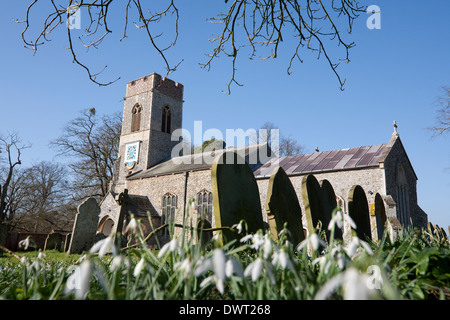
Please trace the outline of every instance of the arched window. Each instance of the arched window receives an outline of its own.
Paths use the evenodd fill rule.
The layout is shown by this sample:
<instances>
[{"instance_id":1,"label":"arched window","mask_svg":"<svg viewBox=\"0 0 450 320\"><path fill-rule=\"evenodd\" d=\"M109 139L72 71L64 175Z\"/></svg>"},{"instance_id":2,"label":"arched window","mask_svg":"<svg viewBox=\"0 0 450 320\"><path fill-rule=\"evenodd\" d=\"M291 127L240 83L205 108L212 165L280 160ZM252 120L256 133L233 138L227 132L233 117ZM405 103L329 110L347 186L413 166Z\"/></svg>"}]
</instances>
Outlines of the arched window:
<instances>
[{"instance_id":1,"label":"arched window","mask_svg":"<svg viewBox=\"0 0 450 320\"><path fill-rule=\"evenodd\" d=\"M410 223L410 218L409 196L408 185L405 170L402 164L399 164L397 171L397 205L397 216L399 220L403 225L408 226Z\"/></svg>"},{"instance_id":2,"label":"arched window","mask_svg":"<svg viewBox=\"0 0 450 320\"><path fill-rule=\"evenodd\" d=\"M162 224L169 223L170 221L174 221L175 215L175 210L177 207L177 196L170 193L166 193L163 197L162 202L162 215L161 220ZM163 233L164 235L168 235L168 228L165 228Z\"/></svg>"},{"instance_id":3,"label":"arched window","mask_svg":"<svg viewBox=\"0 0 450 320\"><path fill-rule=\"evenodd\" d=\"M171 133L171 112L169 107L167 106L163 109L162 114L161 130L162 132Z\"/></svg>"},{"instance_id":4,"label":"arched window","mask_svg":"<svg viewBox=\"0 0 450 320\"><path fill-rule=\"evenodd\" d=\"M197 211L200 216L201 219L205 219L209 221L210 222L212 222L213 206L213 197L212 192L210 192L204 189L197 194Z\"/></svg>"},{"instance_id":5,"label":"arched window","mask_svg":"<svg viewBox=\"0 0 450 320\"><path fill-rule=\"evenodd\" d=\"M138 104L137 104L133 107L132 112L131 131L132 132L139 131L140 129L141 117L142 107Z\"/></svg>"}]
</instances>

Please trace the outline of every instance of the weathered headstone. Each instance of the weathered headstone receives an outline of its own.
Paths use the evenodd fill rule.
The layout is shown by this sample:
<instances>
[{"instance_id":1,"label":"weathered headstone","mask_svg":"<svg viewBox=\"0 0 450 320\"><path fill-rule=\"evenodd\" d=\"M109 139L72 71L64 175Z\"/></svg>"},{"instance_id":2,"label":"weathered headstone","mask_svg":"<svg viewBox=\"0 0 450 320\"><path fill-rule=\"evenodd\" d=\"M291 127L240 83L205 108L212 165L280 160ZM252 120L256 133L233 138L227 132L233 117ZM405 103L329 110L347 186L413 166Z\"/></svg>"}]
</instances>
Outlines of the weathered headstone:
<instances>
[{"instance_id":1,"label":"weathered headstone","mask_svg":"<svg viewBox=\"0 0 450 320\"><path fill-rule=\"evenodd\" d=\"M44 250L55 250L62 251L62 236L61 234L57 232L49 233L45 241Z\"/></svg>"},{"instance_id":2,"label":"weathered headstone","mask_svg":"<svg viewBox=\"0 0 450 320\"><path fill-rule=\"evenodd\" d=\"M376 193L373 198L372 202L370 204L370 214L372 218L371 223L373 223L372 229L377 232L373 232L375 239L373 240L381 240L384 234L387 217L386 216L386 212L383 199L379 193Z\"/></svg>"},{"instance_id":3,"label":"weathered headstone","mask_svg":"<svg viewBox=\"0 0 450 320\"><path fill-rule=\"evenodd\" d=\"M269 181L266 204L266 210L271 233L274 240L277 240L279 232L284 229L284 224L287 223L287 228L290 235L290 240L295 246L301 242L305 238L303 230L301 209L296 192L289 178L282 167L277 167L272 174Z\"/></svg>"},{"instance_id":4,"label":"weathered headstone","mask_svg":"<svg viewBox=\"0 0 450 320\"><path fill-rule=\"evenodd\" d=\"M328 230L328 226L331 220L333 211L337 206L336 197L333 189L328 180L323 180L319 183L317 179L311 174L304 177L302 181L302 195L304 203L306 219L309 232L315 232L315 229L320 221L322 225L322 230L326 231L328 240L330 236L330 231ZM339 228L335 228L334 238L342 238L342 233Z\"/></svg>"},{"instance_id":5,"label":"weathered headstone","mask_svg":"<svg viewBox=\"0 0 450 320\"><path fill-rule=\"evenodd\" d=\"M371 234L370 217L369 208L367 198L364 191L362 187L358 185L356 185L351 188L349 192L348 207L349 215L354 221L357 227L356 232L358 237L364 241L367 237L371 239L372 238Z\"/></svg>"},{"instance_id":6,"label":"weathered headstone","mask_svg":"<svg viewBox=\"0 0 450 320\"><path fill-rule=\"evenodd\" d=\"M241 220L245 220L249 233L253 233L260 229L264 229L264 223L262 217L262 212L258 187L256 180L250 168L238 154L232 151L228 151L221 154L214 159L211 170L211 176L215 222L215 227L231 227L236 224L240 223ZM221 236L222 243L239 238L233 231L223 230Z\"/></svg>"},{"instance_id":7,"label":"weathered headstone","mask_svg":"<svg viewBox=\"0 0 450 320\"><path fill-rule=\"evenodd\" d=\"M94 243L97 228L98 218L100 212L100 208L97 203L96 198L91 197L86 199L83 203L79 205L77 210L78 212L75 218L71 239L68 252L69 254L76 253L81 253L90 249Z\"/></svg>"}]
</instances>

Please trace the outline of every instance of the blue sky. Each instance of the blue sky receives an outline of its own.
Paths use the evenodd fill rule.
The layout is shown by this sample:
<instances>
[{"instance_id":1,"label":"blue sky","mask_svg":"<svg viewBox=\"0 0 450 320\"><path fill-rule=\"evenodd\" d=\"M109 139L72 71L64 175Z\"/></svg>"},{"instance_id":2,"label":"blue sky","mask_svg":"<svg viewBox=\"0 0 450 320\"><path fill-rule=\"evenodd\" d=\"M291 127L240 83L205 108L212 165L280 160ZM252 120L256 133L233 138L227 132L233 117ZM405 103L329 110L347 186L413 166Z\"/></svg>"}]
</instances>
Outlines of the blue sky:
<instances>
[{"instance_id":1,"label":"blue sky","mask_svg":"<svg viewBox=\"0 0 450 320\"><path fill-rule=\"evenodd\" d=\"M213 46L208 40L218 32L218 26L207 22L206 18L214 17L224 6L223 1L177 1L180 12L180 32L177 45L167 53L172 64L184 59L177 71L168 77L185 85L183 126L192 132L194 121L202 120L204 129L217 128L224 132L226 128L258 129L266 120L275 123L284 135L292 135L311 153L317 145L323 151L328 150L384 143L388 141L393 131L392 122L396 120L402 141L418 177L417 187L419 205L428 213L430 221L446 228L450 223L450 211L448 203L450 192L450 136L443 136L432 139L427 127L434 125L437 96L442 95L441 86L450 86L450 19L450 2L446 0L425 1L373 1L364 3L381 7L381 30L370 30L365 26L370 14L363 14L355 23L352 35L345 38L357 44L350 52L350 63L340 65L338 69L340 76L346 79L345 90L341 92L337 79L324 59L317 60L314 54L303 51L304 64L295 63L291 76L286 71L291 48L287 37L276 60L247 59L247 52L243 51L237 63L237 79L243 86L232 86L231 96L224 93L231 71L230 60L222 56L213 63L211 71L201 69L199 63L204 63ZM24 165L43 160L62 161L48 145L49 141L58 137L63 126L86 108L95 107L99 113L106 114L122 110L126 83L153 72L166 74L162 60L148 44L143 33L130 24L128 38L119 43L123 30L122 16L118 15L111 24L114 33L98 49L85 54L80 47L80 58L96 71L108 65L100 80L107 81L120 77L118 81L107 87L101 87L89 81L84 70L71 62L63 29L50 36L51 41L40 48L35 55L23 46L20 36L24 26L11 20L24 18L27 3L16 2L7 9L0 12L0 71L0 90L2 97L0 112L0 134L17 131L23 140L33 145L23 153ZM342 58L342 51L330 47L330 53L336 59Z\"/></svg>"}]
</instances>

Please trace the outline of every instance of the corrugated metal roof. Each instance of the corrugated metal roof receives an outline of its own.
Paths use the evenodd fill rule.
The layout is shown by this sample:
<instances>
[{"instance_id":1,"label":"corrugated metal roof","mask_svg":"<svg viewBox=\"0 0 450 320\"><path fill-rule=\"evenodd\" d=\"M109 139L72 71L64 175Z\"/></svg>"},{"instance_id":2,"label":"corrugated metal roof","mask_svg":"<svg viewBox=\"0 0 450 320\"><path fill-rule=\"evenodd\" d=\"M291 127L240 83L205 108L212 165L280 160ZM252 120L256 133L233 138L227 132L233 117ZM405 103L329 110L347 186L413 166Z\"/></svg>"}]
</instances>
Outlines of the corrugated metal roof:
<instances>
[{"instance_id":1,"label":"corrugated metal roof","mask_svg":"<svg viewBox=\"0 0 450 320\"><path fill-rule=\"evenodd\" d=\"M386 148L386 144L367 146L352 148L303 154L292 156L281 157L278 162L273 160L266 163L254 171L255 177L262 177L269 176L278 165L282 167L288 175L315 173L340 170L348 170L357 168L372 167L378 167Z\"/></svg>"}]
</instances>

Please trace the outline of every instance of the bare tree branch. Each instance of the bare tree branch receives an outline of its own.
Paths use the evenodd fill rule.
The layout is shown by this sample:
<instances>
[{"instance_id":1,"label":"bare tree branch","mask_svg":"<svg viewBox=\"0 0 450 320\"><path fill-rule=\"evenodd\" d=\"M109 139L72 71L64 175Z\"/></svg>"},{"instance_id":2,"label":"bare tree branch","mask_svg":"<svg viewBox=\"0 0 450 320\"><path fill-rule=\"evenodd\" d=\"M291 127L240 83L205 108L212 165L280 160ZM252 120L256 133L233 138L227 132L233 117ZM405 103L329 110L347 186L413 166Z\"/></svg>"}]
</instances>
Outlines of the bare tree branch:
<instances>
[{"instance_id":1,"label":"bare tree branch","mask_svg":"<svg viewBox=\"0 0 450 320\"><path fill-rule=\"evenodd\" d=\"M343 33L351 33L354 20L367 8L360 6L358 0L237 0L224 0L228 5L228 11L210 19L209 22L221 24L221 33L209 41L216 44L206 62L201 64L205 70L210 70L213 62L223 53L231 60L231 76L227 86L227 93L231 93L231 86L235 84L241 86L236 77L237 59L249 47L249 58L253 60L259 50L270 50L269 54L260 55L261 59L277 58L282 43L288 39L295 45L288 64L287 73L291 74L294 62L303 60L300 55L302 49L309 50L317 53L317 59L323 55L337 78L342 91L345 81L337 71L339 64L328 49L330 45L343 48L343 57L340 61L349 62L349 50L355 43L344 40ZM70 0L51 0L43 19L43 25L35 37L28 37L32 19L35 15L34 10L38 5L38 0L33 0L26 10L25 19L16 21L25 25L22 35L22 39L26 47L36 52L40 46L50 41L49 37L58 26L66 26L68 46L73 62L85 69L90 80L99 85L105 86L115 82L120 78L107 82L98 82L98 76L105 70L106 66L98 72L91 72L90 68L79 59L72 29L67 26L67 22L76 15L77 10L82 10L88 17L87 29L78 37L83 49L98 48L112 33L109 23L112 10L124 10L124 23L123 34L119 41L127 38L129 20L138 19L132 23L139 29L144 30L151 46L160 56L168 74L174 72L182 61L172 64L165 52L176 45L179 33L179 11L174 0L167 0L160 10L152 11L146 7L158 7L155 3L150 4L139 0L127 0L124 7L112 7L119 1L107 0L74 1ZM172 17L174 30L172 35L155 32L154 25ZM162 45L161 40L170 38L168 45Z\"/></svg>"},{"instance_id":2,"label":"bare tree branch","mask_svg":"<svg viewBox=\"0 0 450 320\"><path fill-rule=\"evenodd\" d=\"M440 135L447 134L450 130L450 87L442 87L443 95L439 97L436 104L438 105L439 109L437 110L436 121L436 125L429 128L433 133L433 138Z\"/></svg>"}]
</instances>

